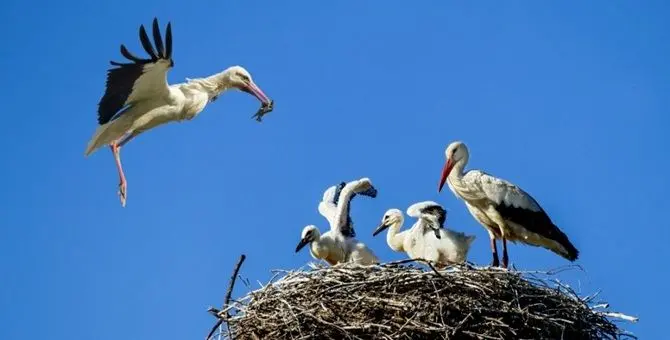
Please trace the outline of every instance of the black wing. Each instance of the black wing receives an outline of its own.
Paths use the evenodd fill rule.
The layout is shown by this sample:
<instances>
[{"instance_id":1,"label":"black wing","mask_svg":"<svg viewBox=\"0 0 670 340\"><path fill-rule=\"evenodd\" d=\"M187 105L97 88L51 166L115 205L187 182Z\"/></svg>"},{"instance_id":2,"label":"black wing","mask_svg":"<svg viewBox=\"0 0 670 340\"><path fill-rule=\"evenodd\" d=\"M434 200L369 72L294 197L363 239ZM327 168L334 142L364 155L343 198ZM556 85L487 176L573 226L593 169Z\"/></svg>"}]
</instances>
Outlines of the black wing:
<instances>
[{"instance_id":1,"label":"black wing","mask_svg":"<svg viewBox=\"0 0 670 340\"><path fill-rule=\"evenodd\" d=\"M347 210L346 212L347 216L347 220L346 225L341 230L342 234L347 237L355 237L356 235L350 215L350 205L347 205ZM345 182L342 182L336 186L335 195L334 193L333 203L337 206L339 201L340 195L342 190L346 184ZM351 198L355 197L356 193L353 193Z\"/></svg>"},{"instance_id":2,"label":"black wing","mask_svg":"<svg viewBox=\"0 0 670 340\"><path fill-rule=\"evenodd\" d=\"M175 65L172 59L172 40L171 23L167 24L164 44L159 30L158 20L154 17L153 24L153 36L156 49L155 51L143 25L139 29L140 40L144 49L150 57L145 60L134 55L122 44L120 48L121 53L130 63L109 62L116 68L107 69L106 90L98 105L98 123L102 125L116 118L120 112L134 100L142 99L154 94L168 90L165 75L169 69ZM161 82L165 83L164 88L151 88ZM164 77L160 82L151 78Z\"/></svg>"},{"instance_id":3,"label":"black wing","mask_svg":"<svg viewBox=\"0 0 670 340\"><path fill-rule=\"evenodd\" d=\"M428 205L420 210L421 213L430 215L435 217L437 220L440 228L443 228L446 220L447 213L445 209L438 205Z\"/></svg>"},{"instance_id":4,"label":"black wing","mask_svg":"<svg viewBox=\"0 0 670 340\"><path fill-rule=\"evenodd\" d=\"M532 232L557 242L567 251L566 258L571 261L575 261L579 257L579 252L573 244L569 240L566 234L561 231L551 220L544 210L535 211L506 204L505 205L504 201L496 206L496 210L504 219L520 225Z\"/></svg>"}]
</instances>

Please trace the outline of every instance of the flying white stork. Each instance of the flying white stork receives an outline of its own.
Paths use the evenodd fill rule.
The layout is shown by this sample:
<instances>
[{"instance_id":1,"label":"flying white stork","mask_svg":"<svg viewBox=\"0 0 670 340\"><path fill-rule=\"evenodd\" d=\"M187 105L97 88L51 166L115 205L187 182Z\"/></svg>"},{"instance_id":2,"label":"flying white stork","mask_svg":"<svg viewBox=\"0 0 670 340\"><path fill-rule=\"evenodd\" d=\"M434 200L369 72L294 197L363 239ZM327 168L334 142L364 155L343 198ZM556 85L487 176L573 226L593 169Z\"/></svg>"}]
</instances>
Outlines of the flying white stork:
<instances>
[{"instance_id":1,"label":"flying white stork","mask_svg":"<svg viewBox=\"0 0 670 340\"><path fill-rule=\"evenodd\" d=\"M388 228L387 243L392 250L399 252L405 252L411 258L420 258L434 262L441 266L451 263L461 263L465 261L471 245L476 236L467 235L461 232L456 232L444 227L446 219L446 211L437 203L430 201L423 201L411 205L407 210L407 214L418 219L410 229L399 232L404 222L403 213L398 209L390 209L384 214L381 223L373 233L373 237ZM440 236L438 239L432 229L436 226Z\"/></svg>"},{"instance_id":2,"label":"flying white stork","mask_svg":"<svg viewBox=\"0 0 670 340\"><path fill-rule=\"evenodd\" d=\"M367 177L347 183L342 189L338 199L335 188L331 187L324 194L324 200L330 201L331 196L334 203L337 198L336 211L328 211L324 216L330 221L330 230L321 234L316 226L310 224L304 228L301 234L301 239L295 250L296 253L309 243L311 256L316 259L323 259L331 265L348 262L369 265L380 262L375 254L363 243L356 239L353 225L348 218L349 210L349 205L353 196L358 194L376 198L377 191ZM334 217L330 220L331 212Z\"/></svg>"},{"instance_id":3,"label":"flying white stork","mask_svg":"<svg viewBox=\"0 0 670 340\"><path fill-rule=\"evenodd\" d=\"M167 24L164 44L156 17L153 21L153 34L155 51L143 25L139 29L140 40L149 57L145 59L135 56L122 44L120 48L122 55L131 62L126 63L110 62L114 67L107 70L106 90L98 105L98 126L85 151L86 157L104 145L109 145L114 156L120 180L118 193L120 197L122 206L125 206L127 195L127 182L121 165L120 152L121 147L143 132L169 122L190 120L197 116L209 102L214 101L223 92L230 89L237 89L252 94L262 102L261 108L255 116L259 122L262 116L272 110L273 103L253 81L249 72L240 66L232 66L221 72L204 78L188 79L185 83L167 84L167 73L174 65L172 54L172 40L171 23Z\"/></svg>"},{"instance_id":4,"label":"flying white stork","mask_svg":"<svg viewBox=\"0 0 670 340\"><path fill-rule=\"evenodd\" d=\"M469 152L467 147L462 141L454 141L445 149L446 162L442 172L438 187L438 193L443 188L445 181L456 196L464 201L466 206L475 219L485 227L489 233L493 257L492 266L499 266L496 239L502 239L503 251L502 264L506 269L508 265L507 240L514 242L518 241L529 245L543 247L548 249L570 261L575 261L578 257L579 253L567 237L553 222L534 198L517 186L505 180L497 178L478 170L463 171L469 159Z\"/></svg>"}]
</instances>

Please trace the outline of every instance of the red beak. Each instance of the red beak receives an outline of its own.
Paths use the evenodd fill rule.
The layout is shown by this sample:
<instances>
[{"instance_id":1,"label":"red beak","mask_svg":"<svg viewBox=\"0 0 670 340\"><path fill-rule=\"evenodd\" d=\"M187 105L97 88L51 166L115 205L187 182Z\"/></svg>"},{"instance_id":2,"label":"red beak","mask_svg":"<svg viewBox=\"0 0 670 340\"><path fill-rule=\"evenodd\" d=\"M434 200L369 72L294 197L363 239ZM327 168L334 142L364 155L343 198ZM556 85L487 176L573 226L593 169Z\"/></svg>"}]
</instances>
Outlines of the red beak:
<instances>
[{"instance_id":1,"label":"red beak","mask_svg":"<svg viewBox=\"0 0 670 340\"><path fill-rule=\"evenodd\" d=\"M446 181L448 176L452 169L454 165L452 159L448 159L443 168L438 188L439 193L442 189Z\"/></svg>"},{"instance_id":2,"label":"red beak","mask_svg":"<svg viewBox=\"0 0 670 340\"><path fill-rule=\"evenodd\" d=\"M243 87L242 90L249 93L253 95L260 101L265 105L268 105L270 102L270 100L264 93L255 83L251 82L249 82L246 87Z\"/></svg>"}]
</instances>

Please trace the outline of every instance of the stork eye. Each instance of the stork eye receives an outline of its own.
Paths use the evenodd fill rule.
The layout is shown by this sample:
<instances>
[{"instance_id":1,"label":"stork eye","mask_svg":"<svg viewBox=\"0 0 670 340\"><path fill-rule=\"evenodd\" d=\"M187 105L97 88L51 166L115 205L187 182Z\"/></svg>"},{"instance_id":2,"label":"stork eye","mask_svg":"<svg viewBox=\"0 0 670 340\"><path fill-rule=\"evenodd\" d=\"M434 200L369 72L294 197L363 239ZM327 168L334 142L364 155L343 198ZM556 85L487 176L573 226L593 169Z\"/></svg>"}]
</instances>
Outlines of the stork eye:
<instances>
[{"instance_id":1,"label":"stork eye","mask_svg":"<svg viewBox=\"0 0 670 340\"><path fill-rule=\"evenodd\" d=\"M249 80L249 77L243 74L240 74L239 77L244 81L249 82L250 78Z\"/></svg>"}]
</instances>

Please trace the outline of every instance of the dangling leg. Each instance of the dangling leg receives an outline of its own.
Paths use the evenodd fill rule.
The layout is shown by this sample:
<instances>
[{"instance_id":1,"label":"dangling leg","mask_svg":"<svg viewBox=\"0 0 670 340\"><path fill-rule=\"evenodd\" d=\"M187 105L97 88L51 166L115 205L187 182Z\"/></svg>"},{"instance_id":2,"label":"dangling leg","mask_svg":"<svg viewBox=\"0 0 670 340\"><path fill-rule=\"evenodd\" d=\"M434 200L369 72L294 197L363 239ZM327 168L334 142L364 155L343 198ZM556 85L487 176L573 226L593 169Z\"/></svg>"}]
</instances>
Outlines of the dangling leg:
<instances>
[{"instance_id":1,"label":"dangling leg","mask_svg":"<svg viewBox=\"0 0 670 340\"><path fill-rule=\"evenodd\" d=\"M506 240L503 236L502 240L503 250L502 263L504 268L508 268L508 256Z\"/></svg>"},{"instance_id":2,"label":"dangling leg","mask_svg":"<svg viewBox=\"0 0 670 340\"><path fill-rule=\"evenodd\" d=\"M119 184L119 189L118 194L120 198L122 207L125 207L127 194L127 184L123 170L120 157L120 146L115 142L110 145L110 147L114 156L119 176L120 183Z\"/></svg>"},{"instance_id":3,"label":"dangling leg","mask_svg":"<svg viewBox=\"0 0 670 340\"><path fill-rule=\"evenodd\" d=\"M498 267L499 265L499 260L496 243L495 236L491 234L490 236L490 240L493 258L493 260L491 266L492 267Z\"/></svg>"},{"instance_id":4,"label":"dangling leg","mask_svg":"<svg viewBox=\"0 0 670 340\"><path fill-rule=\"evenodd\" d=\"M121 147L131 140L131 139L137 135L136 131L131 133L121 138L120 140L110 144L115 160L120 179L118 195L119 195L121 202L123 208L126 204L127 194L127 182L123 170L120 157L120 153Z\"/></svg>"}]
</instances>

